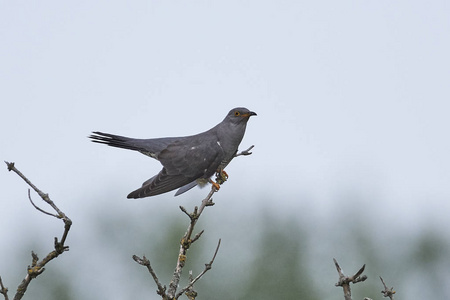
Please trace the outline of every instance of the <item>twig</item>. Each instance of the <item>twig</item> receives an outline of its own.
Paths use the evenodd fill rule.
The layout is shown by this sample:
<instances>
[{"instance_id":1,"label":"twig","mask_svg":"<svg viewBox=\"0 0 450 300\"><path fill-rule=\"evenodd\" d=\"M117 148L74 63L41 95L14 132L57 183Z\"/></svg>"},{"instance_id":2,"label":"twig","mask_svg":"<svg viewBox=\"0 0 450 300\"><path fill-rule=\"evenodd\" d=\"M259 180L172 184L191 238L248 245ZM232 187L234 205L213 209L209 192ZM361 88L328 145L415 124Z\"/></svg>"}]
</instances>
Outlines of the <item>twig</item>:
<instances>
[{"instance_id":1,"label":"twig","mask_svg":"<svg viewBox=\"0 0 450 300\"><path fill-rule=\"evenodd\" d=\"M193 243L201 237L201 236L204 232L204 230L202 230L194 236L195 237L191 239L191 243Z\"/></svg>"},{"instance_id":2,"label":"twig","mask_svg":"<svg viewBox=\"0 0 450 300\"><path fill-rule=\"evenodd\" d=\"M247 149L235 154L235 157L241 156L245 156L250 155L253 153L249 151L252 150L254 147L254 145L253 145L251 146Z\"/></svg>"},{"instance_id":3,"label":"twig","mask_svg":"<svg viewBox=\"0 0 450 300\"><path fill-rule=\"evenodd\" d=\"M189 217L190 223L185 234L181 239L179 253L176 266L174 271L173 276L168 288L167 288L161 284L156 274L152 268L148 259L144 255L142 259L135 255L133 255L133 259L138 263L146 267L152 276L158 288L157 293L161 296L163 300L179 299L177 298L184 293L191 299L196 299L197 293L192 288L195 282L197 282L211 267L217 254L220 245L220 241L211 262L205 265L205 270L195 278L192 279L190 284L180 292L177 295L177 288L178 288L183 268L186 262L186 255L191 244L198 240L205 230L201 231L194 236L193 235L194 228L205 207L214 205L212 198L213 194L217 191L214 184L206 198L202 200L200 207L195 207L193 212L189 213L183 206L180 206L180 210Z\"/></svg>"},{"instance_id":4,"label":"twig","mask_svg":"<svg viewBox=\"0 0 450 300\"><path fill-rule=\"evenodd\" d=\"M53 214L45 211L35 205L31 198L30 191L28 189L28 196L31 203L37 210L43 213L63 220L64 224L64 230L60 242L56 236L54 239L54 251L50 252L45 258L39 261L38 257L32 250L32 264L28 267L26 276L18 287L13 300L18 300L22 298L26 291L31 280L43 273L45 269L44 267L47 263L66 251L68 251L69 247L64 245L69 231L72 224L72 222L54 203L47 194L44 193L40 190L26 177L15 167L14 163L5 162L7 165L8 170L16 173L20 177L48 204L55 210L57 214Z\"/></svg>"},{"instance_id":5,"label":"twig","mask_svg":"<svg viewBox=\"0 0 450 300\"><path fill-rule=\"evenodd\" d=\"M192 243L198 239L198 238L191 239L192 234L197 221L206 206L214 205L212 198L213 194L217 191L213 185L210 192L207 196L202 202L199 208L195 208L193 213L188 215L190 219L190 223L186 232L184 236L182 237L180 245L179 253L176 266L173 275L171 282L170 282L167 294L169 299L174 299L179 283L181 276L182 270L185 264L186 260L186 255L189 248Z\"/></svg>"},{"instance_id":6,"label":"twig","mask_svg":"<svg viewBox=\"0 0 450 300\"><path fill-rule=\"evenodd\" d=\"M380 279L383 284L384 288L384 290L380 292L382 293L384 297L388 297L392 300L394 299L393 296L396 292L392 289L394 289L393 287L389 288L386 285L382 277L380 275Z\"/></svg>"},{"instance_id":7,"label":"twig","mask_svg":"<svg viewBox=\"0 0 450 300\"><path fill-rule=\"evenodd\" d=\"M176 295L176 299L177 299L184 293L189 291L190 292L187 296L190 298L195 299L190 291L193 286L206 272L212 268L212 265L215 259L219 249L221 241L221 239L220 238L214 254L213 257L210 262L205 264L205 268L197 277L193 278L192 277L192 272L190 272L190 281L189 285L184 288Z\"/></svg>"},{"instance_id":8,"label":"twig","mask_svg":"<svg viewBox=\"0 0 450 300\"><path fill-rule=\"evenodd\" d=\"M195 300L198 295L198 294L194 289L192 285L189 289L185 291L185 295L187 296L189 300ZM189 281L192 282L194 280L192 270L190 270L189 273Z\"/></svg>"},{"instance_id":9,"label":"twig","mask_svg":"<svg viewBox=\"0 0 450 300\"><path fill-rule=\"evenodd\" d=\"M334 285L338 287L340 286L343 288L345 300L351 300L351 294L350 283L356 284L356 283L364 281L367 279L367 275L360 276L363 272L365 268L365 263L357 273L350 277L345 276L342 271L342 270L337 261L333 258L337 271L339 275L339 282Z\"/></svg>"},{"instance_id":10,"label":"twig","mask_svg":"<svg viewBox=\"0 0 450 300\"><path fill-rule=\"evenodd\" d=\"M8 288L6 288L3 284L1 277L0 275L0 294L2 294L4 296L5 300L9 300L7 293L8 292Z\"/></svg>"},{"instance_id":11,"label":"twig","mask_svg":"<svg viewBox=\"0 0 450 300\"><path fill-rule=\"evenodd\" d=\"M164 296L166 296L165 291L166 293L166 286L164 286L160 283L158 278L156 274L151 266L150 262L145 256L145 255L141 258L135 255L133 255L133 259L138 263L141 265L146 266L148 270L149 271L158 287L157 294L164 297L162 298L165 299Z\"/></svg>"},{"instance_id":12,"label":"twig","mask_svg":"<svg viewBox=\"0 0 450 300\"><path fill-rule=\"evenodd\" d=\"M29 200L31 203L35 208L36 209L41 212L48 215L52 216L56 218L61 218L58 215L50 213L42 209L36 205L35 204L32 200L31 195L30 189L28 189L28 196Z\"/></svg>"}]
</instances>

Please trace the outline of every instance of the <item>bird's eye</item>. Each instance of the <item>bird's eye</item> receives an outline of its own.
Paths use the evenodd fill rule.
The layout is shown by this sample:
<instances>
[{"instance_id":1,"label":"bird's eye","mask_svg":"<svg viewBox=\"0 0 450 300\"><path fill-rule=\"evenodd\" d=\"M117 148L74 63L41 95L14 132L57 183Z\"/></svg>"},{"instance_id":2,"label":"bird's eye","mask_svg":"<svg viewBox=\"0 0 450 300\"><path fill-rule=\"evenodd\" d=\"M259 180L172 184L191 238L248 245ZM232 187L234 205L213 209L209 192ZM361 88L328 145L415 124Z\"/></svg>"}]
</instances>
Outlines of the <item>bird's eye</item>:
<instances>
[{"instance_id":1,"label":"bird's eye","mask_svg":"<svg viewBox=\"0 0 450 300\"><path fill-rule=\"evenodd\" d=\"M234 114L236 116L240 116L240 112L239 111L235 111Z\"/></svg>"}]
</instances>

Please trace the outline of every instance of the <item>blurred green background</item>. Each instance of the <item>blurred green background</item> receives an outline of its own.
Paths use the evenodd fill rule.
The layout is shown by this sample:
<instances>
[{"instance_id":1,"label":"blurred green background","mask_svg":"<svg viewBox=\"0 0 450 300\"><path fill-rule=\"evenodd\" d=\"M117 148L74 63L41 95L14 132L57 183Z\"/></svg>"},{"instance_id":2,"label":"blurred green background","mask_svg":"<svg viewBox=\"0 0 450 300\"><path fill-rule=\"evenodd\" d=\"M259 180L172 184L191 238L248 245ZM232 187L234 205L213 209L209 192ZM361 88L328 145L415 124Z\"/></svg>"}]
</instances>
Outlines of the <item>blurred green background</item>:
<instances>
[{"instance_id":1,"label":"blurred green background","mask_svg":"<svg viewBox=\"0 0 450 300\"><path fill-rule=\"evenodd\" d=\"M352 275L365 263L368 280L352 286L353 299L371 298L382 299L380 276L397 291L396 299L444 299L448 295L449 261L450 249L448 240L441 233L442 228L423 227L421 231L404 233L395 229L385 219L381 222L369 211L355 205L336 208L330 219L322 219L304 209L281 215L277 209L269 209L263 205L237 205L232 208L220 192L214 195L216 205L205 210L196 227L196 233L204 228L205 234L190 248L181 283L182 287L187 284L188 271L198 274L211 259L219 238L222 243L213 267L195 286L199 299L246 299L250 297L258 299L343 299L342 289L334 286L339 279L332 258L336 258L347 275ZM155 284L145 268L135 263L130 256L134 254L149 258L162 283L168 285L176 262L181 237L187 229L188 219L173 202L161 204L156 198L149 201L151 210L135 210L145 202L124 201L124 206L134 206L122 212L116 209L88 210L84 219L72 215L74 224L67 240L71 250L48 264L45 273L31 283L24 299L158 299ZM36 212L27 222L29 227L18 243L11 246L16 256L12 259L2 259L0 272L4 282L10 289L10 298L30 262L29 252L32 248L42 258L51 248L53 235L61 235L62 223L54 219L47 233L36 225L51 218ZM189 210L202 201L191 199L182 204ZM109 200L105 198L101 203L106 205ZM263 201L278 201L274 198Z\"/></svg>"}]
</instances>

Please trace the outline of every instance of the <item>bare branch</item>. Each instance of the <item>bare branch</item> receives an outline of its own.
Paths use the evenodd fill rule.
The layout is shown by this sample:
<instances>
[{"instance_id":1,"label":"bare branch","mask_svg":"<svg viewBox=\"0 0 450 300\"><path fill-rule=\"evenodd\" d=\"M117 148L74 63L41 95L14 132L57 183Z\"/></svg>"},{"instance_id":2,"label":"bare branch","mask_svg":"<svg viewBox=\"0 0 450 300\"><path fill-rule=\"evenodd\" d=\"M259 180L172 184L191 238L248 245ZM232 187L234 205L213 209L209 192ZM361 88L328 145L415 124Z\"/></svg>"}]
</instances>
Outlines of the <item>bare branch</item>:
<instances>
[{"instance_id":1,"label":"bare branch","mask_svg":"<svg viewBox=\"0 0 450 300\"><path fill-rule=\"evenodd\" d=\"M7 165L9 171L13 171L26 182L29 186L35 190L38 195L57 212L57 215L49 213L41 209L35 205L31 199L30 193L28 193L30 201L35 208L40 211L44 213L55 217L59 219L62 219L65 225L65 229L61 238L61 242L58 242L58 245L55 245L58 251L58 252L62 253L64 250L64 244L67 237L68 232L72 224L72 222L56 205L50 198L48 194L44 193L39 189L26 177L16 168L14 163L5 162Z\"/></svg>"},{"instance_id":2,"label":"bare branch","mask_svg":"<svg viewBox=\"0 0 450 300\"><path fill-rule=\"evenodd\" d=\"M195 238L192 238L191 243L193 243L201 237L201 236L204 232L204 230L202 230L193 237Z\"/></svg>"},{"instance_id":3,"label":"bare branch","mask_svg":"<svg viewBox=\"0 0 450 300\"><path fill-rule=\"evenodd\" d=\"M360 276L363 272L365 268L365 264L361 267L359 271L352 276L349 277L345 276L342 270L337 261L333 258L337 271L339 275L339 282L334 285L338 287L340 287L339 286L343 288L345 300L351 300L351 294L350 283L356 284L356 283L364 281L368 278L367 277L366 275Z\"/></svg>"},{"instance_id":4,"label":"bare branch","mask_svg":"<svg viewBox=\"0 0 450 300\"><path fill-rule=\"evenodd\" d=\"M9 300L9 298L7 294L8 290L8 288L6 288L3 284L1 277L0 275L0 294L2 294L4 296L5 300Z\"/></svg>"},{"instance_id":5,"label":"bare branch","mask_svg":"<svg viewBox=\"0 0 450 300\"><path fill-rule=\"evenodd\" d=\"M356 283L360 281L364 281L366 279L361 279L365 276L361 277L359 277L363 272L365 268L365 263L361 268L356 274L351 277L353 283ZM357 282L354 282L355 281Z\"/></svg>"},{"instance_id":6,"label":"bare branch","mask_svg":"<svg viewBox=\"0 0 450 300\"><path fill-rule=\"evenodd\" d=\"M178 299L183 293L187 292L191 291L190 290L193 286L206 272L212 268L212 265L215 259L219 249L221 241L221 239L220 238L214 254L213 257L210 262L205 264L205 268L197 277L193 278L192 277L192 272L190 272L190 281L189 285L184 288L176 295L176 299ZM192 293L190 293L187 295L190 299L192 297ZM195 296L194 298L191 299L195 299Z\"/></svg>"},{"instance_id":7,"label":"bare branch","mask_svg":"<svg viewBox=\"0 0 450 300\"><path fill-rule=\"evenodd\" d=\"M32 264L27 269L27 274L18 287L13 300L18 300L22 298L26 291L31 280L43 273L45 269L44 266L49 262L64 252L69 250L69 247L64 245L66 239L71 226L72 222L55 204L48 195L44 193L39 189L26 177L16 168L14 163L5 162L7 165L8 170L16 173L20 177L48 204L55 210L57 214L54 214L47 212L35 205L31 198L30 191L28 188L28 196L31 203L37 210L43 213L63 220L64 224L64 232L59 243L58 238L54 237L54 251L50 252L45 258L39 261L38 257L32 250Z\"/></svg>"},{"instance_id":8,"label":"bare branch","mask_svg":"<svg viewBox=\"0 0 450 300\"><path fill-rule=\"evenodd\" d=\"M382 293L384 297L388 297L392 300L394 299L393 296L396 292L392 289L394 289L393 287L389 288L386 285L382 277L380 275L380 279L383 284L384 288L384 290L380 292Z\"/></svg>"},{"instance_id":9,"label":"bare branch","mask_svg":"<svg viewBox=\"0 0 450 300\"><path fill-rule=\"evenodd\" d=\"M235 157L241 156L245 156L250 155L253 153L249 151L252 150L254 147L254 145L253 145L251 146L247 149L235 154Z\"/></svg>"},{"instance_id":10,"label":"bare branch","mask_svg":"<svg viewBox=\"0 0 450 300\"><path fill-rule=\"evenodd\" d=\"M180 210L189 217L190 222L186 232L181 239L179 253L176 265L171 282L170 283L168 289L160 283L156 274L153 270L148 259L144 255L143 259L133 254L133 259L140 264L147 267L158 287L157 293L164 299L178 299L178 297L184 293L191 299L195 299L197 293L192 289L193 284L201 278L207 270L211 269L211 266L217 254L220 242L210 263L205 265L205 270L200 275L193 279L191 281L190 285L177 294L177 292L183 268L186 262L187 256L187 252L191 244L199 239L205 230L201 231L194 236L193 235L194 228L205 207L215 205L212 200L212 196L217 190L214 184L207 197L203 199L200 207L195 206L194 210L191 214L182 206L180 206Z\"/></svg>"},{"instance_id":11,"label":"bare branch","mask_svg":"<svg viewBox=\"0 0 450 300\"><path fill-rule=\"evenodd\" d=\"M50 213L46 211L45 211L37 206L35 204L32 200L30 193L30 189L28 189L28 197L30 201L34 208L35 208L39 211L45 214L52 216L56 218L61 218L58 215Z\"/></svg>"},{"instance_id":12,"label":"bare branch","mask_svg":"<svg viewBox=\"0 0 450 300\"><path fill-rule=\"evenodd\" d=\"M160 282L156 274L151 266L150 261L144 256L141 258L135 255L132 256L135 261L141 265L146 266L149 272L152 276L158 288L157 293L158 295L163 296L163 299L165 299L164 297L166 296L165 291L166 293L166 286L163 286Z\"/></svg>"},{"instance_id":13,"label":"bare branch","mask_svg":"<svg viewBox=\"0 0 450 300\"><path fill-rule=\"evenodd\" d=\"M190 213L182 206L179 206L180 210L185 213L188 217L190 217Z\"/></svg>"},{"instance_id":14,"label":"bare branch","mask_svg":"<svg viewBox=\"0 0 450 300\"><path fill-rule=\"evenodd\" d=\"M198 295L198 294L193 288L193 286L192 286L187 290L185 291L185 295L187 296L189 300L195 300ZM192 282L194 280L192 272L192 270L190 270L189 273L189 281Z\"/></svg>"},{"instance_id":15,"label":"bare branch","mask_svg":"<svg viewBox=\"0 0 450 300\"><path fill-rule=\"evenodd\" d=\"M180 245L179 253L176 266L174 272L171 282L170 282L167 294L169 299L174 299L179 283L181 276L182 270L185 264L187 251L192 243L192 239L191 239L194 228L198 219L202 213L205 207L213 205L212 198L213 194L217 191L213 185L210 192L207 196L202 202L199 208L194 210L194 213L188 214L190 218L190 223L186 232L184 236L182 237ZM194 241L196 240L194 236Z\"/></svg>"}]
</instances>

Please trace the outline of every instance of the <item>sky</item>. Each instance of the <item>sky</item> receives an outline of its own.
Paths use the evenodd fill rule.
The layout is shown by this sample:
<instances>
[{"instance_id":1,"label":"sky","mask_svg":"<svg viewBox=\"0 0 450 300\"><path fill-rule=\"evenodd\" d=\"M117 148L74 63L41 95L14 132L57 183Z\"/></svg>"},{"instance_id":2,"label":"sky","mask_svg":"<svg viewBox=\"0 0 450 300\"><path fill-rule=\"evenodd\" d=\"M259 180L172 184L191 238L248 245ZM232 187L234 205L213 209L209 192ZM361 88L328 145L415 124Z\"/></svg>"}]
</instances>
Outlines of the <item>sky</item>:
<instances>
[{"instance_id":1,"label":"sky","mask_svg":"<svg viewBox=\"0 0 450 300\"><path fill-rule=\"evenodd\" d=\"M140 138L189 135L205 131L220 122L231 108L243 105L259 115L250 119L241 149L256 145L251 156L237 158L226 168L230 177L219 192L231 205L246 210L257 204L281 214L312 214L324 220L333 217L337 208L356 207L373 214L374 221L399 231L420 231L424 225L443 229L442 234L447 236L450 190L450 119L450 57L450 4L446 1L285 1L97 1L59 2L0 1L0 100L2 113L0 119L0 159L15 162L17 167L64 209L83 218L83 212L110 209L151 210L155 208L169 210L183 203L193 204L207 192L198 188L174 199L172 193L134 202L125 202L126 195L161 169L158 162L137 153L90 143L87 137L93 130ZM6 164L0 174L2 201L0 219L21 233L37 216L28 203L25 183L6 171ZM10 235L5 240L16 242L20 238Z\"/></svg>"}]
</instances>

